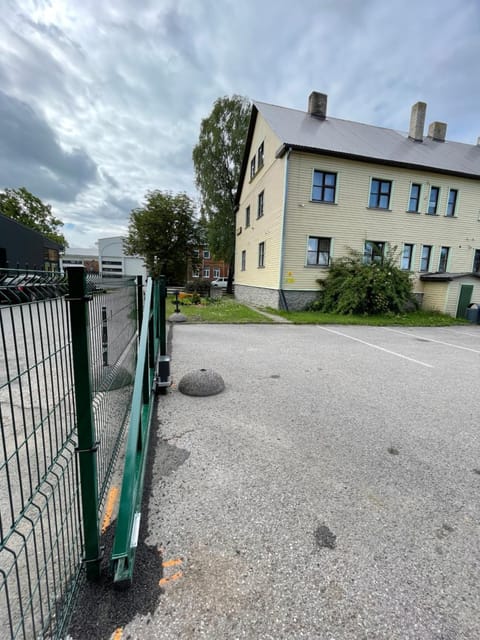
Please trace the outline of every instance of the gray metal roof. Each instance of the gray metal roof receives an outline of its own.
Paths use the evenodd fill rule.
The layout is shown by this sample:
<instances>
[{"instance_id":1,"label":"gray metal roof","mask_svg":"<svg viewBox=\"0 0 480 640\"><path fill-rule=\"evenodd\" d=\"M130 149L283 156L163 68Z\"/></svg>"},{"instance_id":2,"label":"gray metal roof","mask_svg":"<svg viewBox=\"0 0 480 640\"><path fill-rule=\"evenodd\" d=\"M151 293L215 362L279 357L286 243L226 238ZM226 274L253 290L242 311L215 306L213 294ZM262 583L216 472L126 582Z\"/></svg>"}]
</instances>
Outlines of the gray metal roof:
<instances>
[{"instance_id":1,"label":"gray metal roof","mask_svg":"<svg viewBox=\"0 0 480 640\"><path fill-rule=\"evenodd\" d=\"M255 106L285 146L313 152L352 157L364 160L433 170L444 173L480 178L480 146L450 141L440 142L427 137L421 142L416 142L408 138L408 134L394 130L330 117L321 119L302 111L254 101Z\"/></svg>"}]
</instances>

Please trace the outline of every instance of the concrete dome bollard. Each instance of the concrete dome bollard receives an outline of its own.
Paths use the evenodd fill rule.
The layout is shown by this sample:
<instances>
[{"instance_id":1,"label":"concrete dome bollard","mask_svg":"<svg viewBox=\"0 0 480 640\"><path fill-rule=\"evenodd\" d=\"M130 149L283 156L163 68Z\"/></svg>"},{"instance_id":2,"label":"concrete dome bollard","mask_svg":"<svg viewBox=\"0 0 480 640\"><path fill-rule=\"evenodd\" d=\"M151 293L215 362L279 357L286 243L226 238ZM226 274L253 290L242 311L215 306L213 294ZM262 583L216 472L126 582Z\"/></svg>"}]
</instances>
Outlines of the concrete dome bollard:
<instances>
[{"instance_id":1,"label":"concrete dome bollard","mask_svg":"<svg viewBox=\"0 0 480 640\"><path fill-rule=\"evenodd\" d=\"M208 396L217 394L223 391L225 387L223 379L219 374L212 370L208 369L200 369L188 373L181 378L178 388L181 393L192 396Z\"/></svg>"},{"instance_id":2,"label":"concrete dome bollard","mask_svg":"<svg viewBox=\"0 0 480 640\"><path fill-rule=\"evenodd\" d=\"M187 322L187 318L183 313L179 312L173 312L168 318L168 322L175 323Z\"/></svg>"}]
</instances>

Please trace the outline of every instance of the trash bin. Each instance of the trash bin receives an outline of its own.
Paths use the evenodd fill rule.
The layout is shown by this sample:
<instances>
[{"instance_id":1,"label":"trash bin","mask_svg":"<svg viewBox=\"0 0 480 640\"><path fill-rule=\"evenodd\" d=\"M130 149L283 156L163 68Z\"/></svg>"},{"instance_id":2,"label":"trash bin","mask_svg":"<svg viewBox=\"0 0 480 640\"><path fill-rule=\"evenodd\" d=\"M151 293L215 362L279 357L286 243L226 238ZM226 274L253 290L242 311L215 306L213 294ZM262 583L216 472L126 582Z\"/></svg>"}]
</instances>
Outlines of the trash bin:
<instances>
[{"instance_id":1,"label":"trash bin","mask_svg":"<svg viewBox=\"0 0 480 640\"><path fill-rule=\"evenodd\" d=\"M468 305L466 312L466 319L470 322L476 324L480 324L480 304L476 303L472 303Z\"/></svg>"}]
</instances>

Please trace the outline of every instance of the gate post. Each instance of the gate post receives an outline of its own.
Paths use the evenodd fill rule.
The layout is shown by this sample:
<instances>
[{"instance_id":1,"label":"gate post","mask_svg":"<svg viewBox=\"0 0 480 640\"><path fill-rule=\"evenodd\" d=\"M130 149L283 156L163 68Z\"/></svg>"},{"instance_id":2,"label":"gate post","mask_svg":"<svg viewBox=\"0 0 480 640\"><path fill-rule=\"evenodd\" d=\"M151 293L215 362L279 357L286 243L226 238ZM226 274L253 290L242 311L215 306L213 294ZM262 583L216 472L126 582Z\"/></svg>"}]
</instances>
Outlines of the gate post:
<instances>
[{"instance_id":1,"label":"gate post","mask_svg":"<svg viewBox=\"0 0 480 640\"><path fill-rule=\"evenodd\" d=\"M72 340L72 348L78 442L77 452L79 460L85 555L86 573L90 581L99 578L101 557L98 518L98 497L97 464L96 456L98 444L95 440L95 433L92 406L89 336L88 302L91 298L86 295L86 279L84 267L66 267L69 289L67 298L70 308L70 321Z\"/></svg>"}]
</instances>

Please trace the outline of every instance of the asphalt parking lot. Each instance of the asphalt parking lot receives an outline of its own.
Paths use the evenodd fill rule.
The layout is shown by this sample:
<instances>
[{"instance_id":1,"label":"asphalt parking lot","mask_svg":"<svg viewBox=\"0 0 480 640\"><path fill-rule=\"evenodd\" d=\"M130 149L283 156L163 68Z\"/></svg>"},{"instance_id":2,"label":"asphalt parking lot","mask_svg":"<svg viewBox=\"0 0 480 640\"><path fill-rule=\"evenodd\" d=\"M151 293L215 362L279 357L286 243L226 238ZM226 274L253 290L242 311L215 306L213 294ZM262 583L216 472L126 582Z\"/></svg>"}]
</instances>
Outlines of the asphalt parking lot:
<instances>
[{"instance_id":1,"label":"asphalt parking lot","mask_svg":"<svg viewBox=\"0 0 480 640\"><path fill-rule=\"evenodd\" d=\"M125 593L114 592L106 582L83 597L72 625L70 638L163 639L316 639L327 640L388 639L455 640L480 638L480 393L480 325L437 328L265 325L191 325L175 326L171 335L173 388L159 401L146 486L145 504L133 586ZM213 369L224 378L226 389L217 396L200 398L181 395L176 388L183 374L201 368Z\"/></svg>"}]
</instances>

